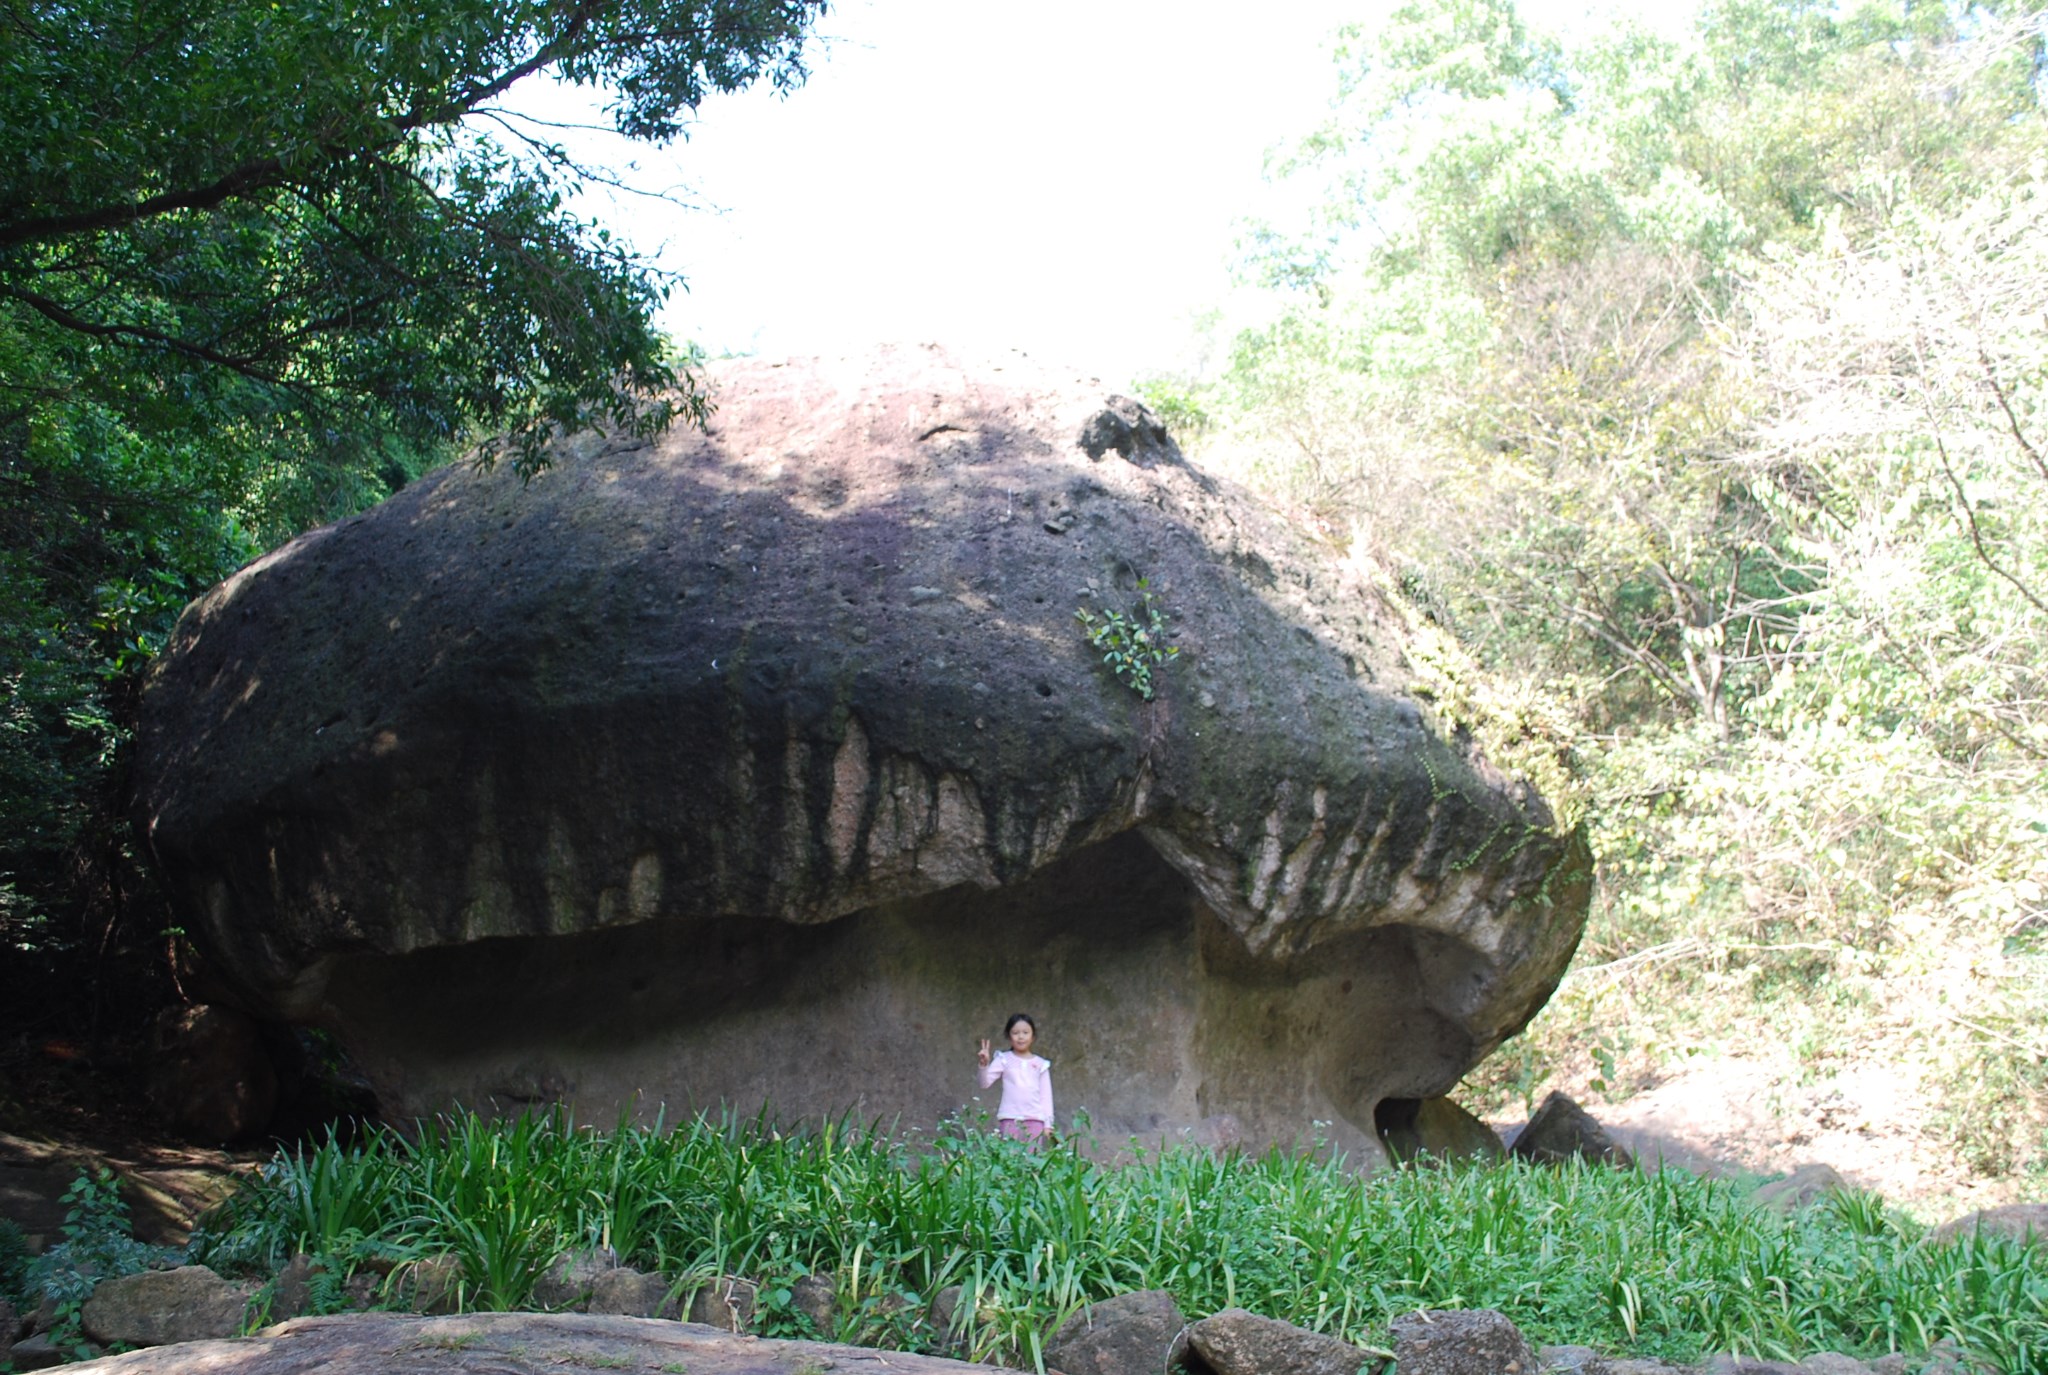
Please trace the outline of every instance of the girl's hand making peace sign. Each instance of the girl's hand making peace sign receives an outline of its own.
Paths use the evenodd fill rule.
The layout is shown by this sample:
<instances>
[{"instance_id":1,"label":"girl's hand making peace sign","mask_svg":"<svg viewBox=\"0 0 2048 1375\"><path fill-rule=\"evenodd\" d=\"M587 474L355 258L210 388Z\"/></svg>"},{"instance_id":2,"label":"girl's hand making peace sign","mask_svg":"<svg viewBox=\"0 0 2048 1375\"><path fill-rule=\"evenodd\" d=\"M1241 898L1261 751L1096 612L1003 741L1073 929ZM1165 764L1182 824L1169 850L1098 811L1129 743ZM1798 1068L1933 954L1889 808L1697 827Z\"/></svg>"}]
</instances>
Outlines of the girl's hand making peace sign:
<instances>
[{"instance_id":1,"label":"girl's hand making peace sign","mask_svg":"<svg viewBox=\"0 0 2048 1375\"><path fill-rule=\"evenodd\" d=\"M980 1066L987 1066L991 1061L990 1039L983 1038L980 1043L977 1059Z\"/></svg>"}]
</instances>

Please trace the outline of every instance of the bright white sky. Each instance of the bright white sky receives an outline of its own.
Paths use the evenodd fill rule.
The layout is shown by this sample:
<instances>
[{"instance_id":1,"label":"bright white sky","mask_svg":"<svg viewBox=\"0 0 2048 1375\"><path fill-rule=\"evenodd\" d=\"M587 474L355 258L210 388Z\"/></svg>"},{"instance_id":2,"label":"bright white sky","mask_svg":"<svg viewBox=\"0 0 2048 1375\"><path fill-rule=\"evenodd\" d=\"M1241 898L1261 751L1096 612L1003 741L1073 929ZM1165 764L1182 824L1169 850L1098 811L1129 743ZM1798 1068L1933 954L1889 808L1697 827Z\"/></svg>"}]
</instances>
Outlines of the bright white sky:
<instances>
[{"instance_id":1,"label":"bright white sky","mask_svg":"<svg viewBox=\"0 0 2048 1375\"><path fill-rule=\"evenodd\" d=\"M631 185L680 193L691 209L644 197L608 197L585 208L689 280L660 321L672 335L720 351L782 355L843 351L877 341L939 342L981 353L1012 349L1098 374L1111 386L1200 364L1195 316L1226 303L1237 224L1271 205L1263 155L1316 125L1336 87L1327 39L1339 25L1382 11L1388 0L1273 0L1261 7L1168 0L1037 0L1026 7L979 0L840 0L819 25L809 82L785 100L761 90L708 100L688 140L662 150L615 139L578 141L581 154L618 165ZM528 111L576 119L558 95L538 92L520 102ZM1564 12L1567 0L1543 0L1525 12Z\"/></svg>"}]
</instances>

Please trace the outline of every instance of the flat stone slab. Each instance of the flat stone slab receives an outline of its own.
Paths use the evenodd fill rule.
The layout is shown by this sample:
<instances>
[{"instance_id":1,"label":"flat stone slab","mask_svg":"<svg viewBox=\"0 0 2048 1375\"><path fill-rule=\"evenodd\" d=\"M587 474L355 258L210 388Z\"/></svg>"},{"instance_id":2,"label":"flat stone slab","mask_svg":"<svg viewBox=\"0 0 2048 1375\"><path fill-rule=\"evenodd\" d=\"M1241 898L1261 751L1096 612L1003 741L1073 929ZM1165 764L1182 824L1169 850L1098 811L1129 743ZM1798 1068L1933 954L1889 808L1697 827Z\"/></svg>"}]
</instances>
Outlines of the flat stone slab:
<instances>
[{"instance_id":1,"label":"flat stone slab","mask_svg":"<svg viewBox=\"0 0 2048 1375\"><path fill-rule=\"evenodd\" d=\"M294 1319L248 1337L156 1347L73 1365L68 1370L136 1375L310 1375L314 1371L348 1375L562 1375L566 1371L605 1371L629 1375L945 1375L998 1369L949 1359L833 1344L762 1339L699 1325L655 1319L581 1314L481 1314L435 1317L375 1312Z\"/></svg>"}]
</instances>

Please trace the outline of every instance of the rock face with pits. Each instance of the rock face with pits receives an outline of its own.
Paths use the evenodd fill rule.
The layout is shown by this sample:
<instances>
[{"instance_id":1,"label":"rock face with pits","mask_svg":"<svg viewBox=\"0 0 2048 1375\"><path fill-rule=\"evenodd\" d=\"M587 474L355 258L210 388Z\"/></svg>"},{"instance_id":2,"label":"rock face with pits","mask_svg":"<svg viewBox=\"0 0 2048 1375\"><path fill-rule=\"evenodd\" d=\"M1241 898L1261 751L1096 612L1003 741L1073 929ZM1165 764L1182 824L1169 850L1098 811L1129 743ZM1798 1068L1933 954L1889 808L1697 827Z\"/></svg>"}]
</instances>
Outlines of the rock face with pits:
<instances>
[{"instance_id":1,"label":"rock face with pits","mask_svg":"<svg viewBox=\"0 0 2048 1375\"><path fill-rule=\"evenodd\" d=\"M1591 870L1582 838L1559 833L1542 801L1433 728L1408 695L1400 622L1367 577L1230 487L1194 469L1140 404L1018 363L977 369L917 348L838 362L721 364L710 432L565 445L539 479L445 468L363 515L307 534L248 567L189 607L147 686L140 737L140 824L217 975L255 1012L334 1027L367 1068L391 1112L568 1099L589 1119L625 1102L931 1120L974 1094L973 1047L1017 1007L1036 1012L1063 1116L1085 1106L1100 1136L1163 1135L1225 1118L1248 1145L1325 1135L1371 1156L1376 1103L1438 1095L1543 1005L1583 926ZM1147 624L1148 594L1180 656L1156 665L1149 700L1113 674L1075 613Z\"/></svg>"}]
</instances>

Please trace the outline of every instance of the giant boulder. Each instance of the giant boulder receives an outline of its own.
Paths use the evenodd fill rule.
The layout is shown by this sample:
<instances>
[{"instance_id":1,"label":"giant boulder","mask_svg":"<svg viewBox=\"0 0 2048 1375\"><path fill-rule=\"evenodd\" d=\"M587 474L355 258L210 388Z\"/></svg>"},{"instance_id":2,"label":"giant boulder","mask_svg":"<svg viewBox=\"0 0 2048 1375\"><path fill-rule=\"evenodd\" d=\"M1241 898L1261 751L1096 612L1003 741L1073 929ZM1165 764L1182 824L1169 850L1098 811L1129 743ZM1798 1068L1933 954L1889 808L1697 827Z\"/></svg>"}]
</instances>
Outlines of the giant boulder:
<instances>
[{"instance_id":1,"label":"giant boulder","mask_svg":"<svg viewBox=\"0 0 2048 1375\"><path fill-rule=\"evenodd\" d=\"M148 682L139 737L140 825L215 972L252 1010L335 1027L399 1115L450 1105L569 1100L588 1118L627 1103L933 1118L974 1094L972 1049L1016 1007L1037 1012L1063 1115L1085 1106L1103 1137L1165 1133L1232 1116L1248 1144L1302 1139L1318 1128L1371 1157L1378 1101L1437 1096L1543 1005L1575 948L1588 900L1588 854L1526 787L1505 781L1407 696L1401 622L1370 578L1185 459L1141 405L1019 362L975 369L928 348L833 362L721 364L709 432L563 444L539 479L448 467L363 515L311 532L252 564L189 607ZM1159 669L1150 701L1110 674L1075 614L1140 611L1149 591L1182 655Z\"/></svg>"}]
</instances>

